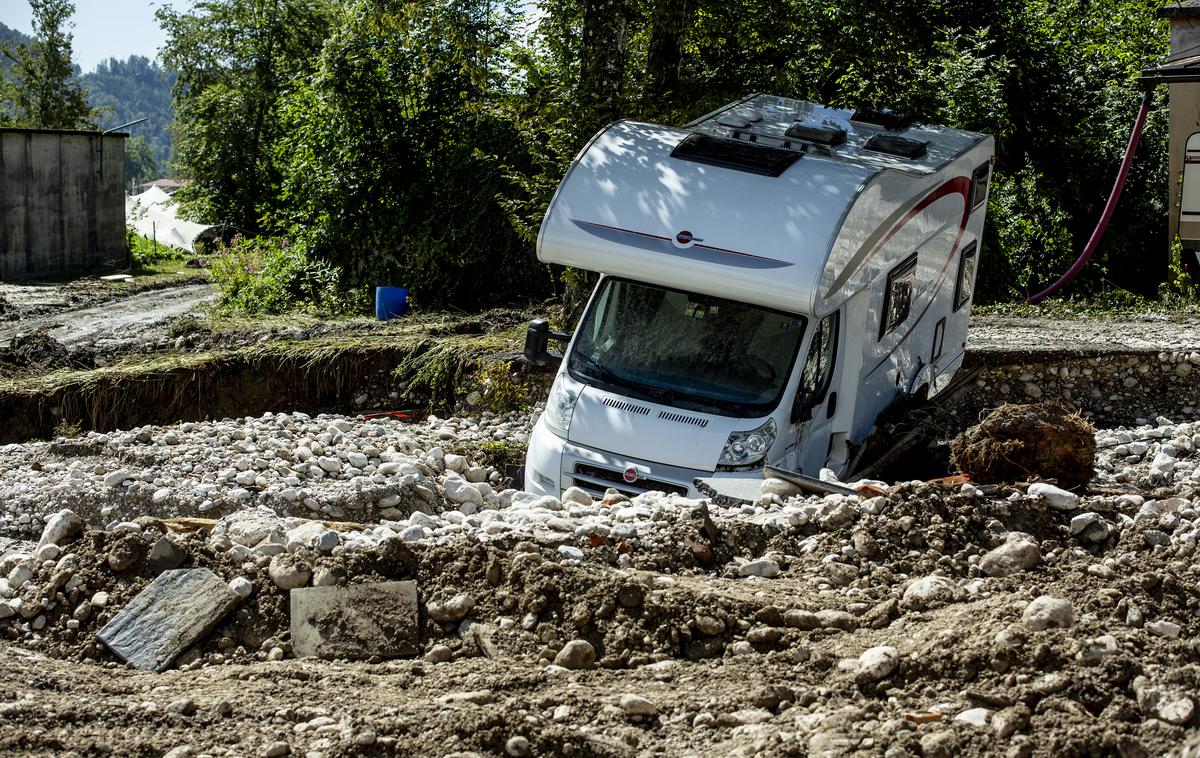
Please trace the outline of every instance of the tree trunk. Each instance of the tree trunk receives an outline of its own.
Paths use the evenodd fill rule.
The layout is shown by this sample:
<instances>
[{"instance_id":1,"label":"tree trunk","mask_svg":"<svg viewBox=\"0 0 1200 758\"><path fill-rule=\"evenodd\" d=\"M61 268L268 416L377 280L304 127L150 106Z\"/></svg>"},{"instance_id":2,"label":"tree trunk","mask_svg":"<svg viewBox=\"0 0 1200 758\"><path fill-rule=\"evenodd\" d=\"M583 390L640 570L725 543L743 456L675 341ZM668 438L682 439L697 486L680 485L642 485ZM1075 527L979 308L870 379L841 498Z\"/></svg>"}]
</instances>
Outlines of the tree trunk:
<instances>
[{"instance_id":1,"label":"tree trunk","mask_svg":"<svg viewBox=\"0 0 1200 758\"><path fill-rule=\"evenodd\" d=\"M621 99L625 65L628 19L627 0L586 0L584 12L580 57L581 69L579 92L580 101L592 112L593 127L598 127L621 116Z\"/></svg>"},{"instance_id":2,"label":"tree trunk","mask_svg":"<svg viewBox=\"0 0 1200 758\"><path fill-rule=\"evenodd\" d=\"M645 101L652 106L664 99L669 99L676 91L679 81L683 42L690 19L692 4L687 0L655 0L651 20L651 35L647 53Z\"/></svg>"}]
</instances>

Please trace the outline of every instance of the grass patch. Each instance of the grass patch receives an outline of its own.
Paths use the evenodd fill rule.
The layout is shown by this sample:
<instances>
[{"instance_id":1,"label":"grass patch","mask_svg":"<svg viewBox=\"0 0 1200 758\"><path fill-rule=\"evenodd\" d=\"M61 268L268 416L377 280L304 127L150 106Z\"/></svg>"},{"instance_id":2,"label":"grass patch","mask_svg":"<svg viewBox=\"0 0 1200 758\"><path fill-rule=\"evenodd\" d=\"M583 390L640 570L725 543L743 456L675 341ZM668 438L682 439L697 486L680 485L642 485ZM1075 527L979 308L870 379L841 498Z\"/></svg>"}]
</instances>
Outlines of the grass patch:
<instances>
[{"instance_id":1,"label":"grass patch","mask_svg":"<svg viewBox=\"0 0 1200 758\"><path fill-rule=\"evenodd\" d=\"M1174 294L1163 299L1152 299L1120 289L1112 289L1085 297L1054 297L1036 305L1031 305L1024 302L1012 303L999 303L972 307L973 314L983 316L1062 318L1088 318L1134 316L1150 314L1174 314L1182 316L1194 316L1200 314L1200 303Z\"/></svg>"}]
</instances>

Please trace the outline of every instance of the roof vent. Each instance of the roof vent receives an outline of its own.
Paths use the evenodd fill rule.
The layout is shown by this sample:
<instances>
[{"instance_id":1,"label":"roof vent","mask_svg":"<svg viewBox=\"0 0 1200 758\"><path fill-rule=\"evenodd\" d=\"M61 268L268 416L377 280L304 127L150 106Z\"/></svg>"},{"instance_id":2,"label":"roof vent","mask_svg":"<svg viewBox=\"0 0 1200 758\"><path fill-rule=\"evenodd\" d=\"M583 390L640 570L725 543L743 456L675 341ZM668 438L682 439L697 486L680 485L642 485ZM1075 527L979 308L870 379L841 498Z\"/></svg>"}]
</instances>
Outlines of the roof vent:
<instances>
[{"instance_id":1,"label":"roof vent","mask_svg":"<svg viewBox=\"0 0 1200 758\"><path fill-rule=\"evenodd\" d=\"M786 136L792 138L830 147L840 145L846 141L846 131L836 126L822 125L814 125L802 123L793 123L785 132Z\"/></svg>"},{"instance_id":2,"label":"roof vent","mask_svg":"<svg viewBox=\"0 0 1200 758\"><path fill-rule=\"evenodd\" d=\"M929 143L892 135L874 135L864 145L865 149L913 160L919 159L926 154Z\"/></svg>"},{"instance_id":3,"label":"roof vent","mask_svg":"<svg viewBox=\"0 0 1200 758\"><path fill-rule=\"evenodd\" d=\"M745 128L750 125L750 121L736 114L725 114L717 118L717 124L724 126L739 129Z\"/></svg>"},{"instance_id":4,"label":"roof vent","mask_svg":"<svg viewBox=\"0 0 1200 758\"><path fill-rule=\"evenodd\" d=\"M723 168L741 171L765 176L778 177L793 163L801 157L802 153L792 150L762 146L736 140L717 138L699 132L691 134L676 146L670 157Z\"/></svg>"},{"instance_id":5,"label":"roof vent","mask_svg":"<svg viewBox=\"0 0 1200 758\"><path fill-rule=\"evenodd\" d=\"M913 118L907 114L900 112L883 109L862 108L855 111L851 117L851 121L878 126L888 130L897 131L906 129L913 124Z\"/></svg>"}]
</instances>

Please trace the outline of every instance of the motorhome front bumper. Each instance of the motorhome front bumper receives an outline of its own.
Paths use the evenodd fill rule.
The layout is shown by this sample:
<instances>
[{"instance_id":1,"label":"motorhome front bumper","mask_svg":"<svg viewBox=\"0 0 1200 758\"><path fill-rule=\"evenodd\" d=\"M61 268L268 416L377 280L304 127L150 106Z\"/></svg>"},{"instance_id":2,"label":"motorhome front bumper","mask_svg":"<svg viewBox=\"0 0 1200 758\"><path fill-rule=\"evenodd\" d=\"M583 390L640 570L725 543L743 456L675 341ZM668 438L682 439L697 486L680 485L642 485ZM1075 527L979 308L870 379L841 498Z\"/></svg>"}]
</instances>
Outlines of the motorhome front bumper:
<instances>
[{"instance_id":1,"label":"motorhome front bumper","mask_svg":"<svg viewBox=\"0 0 1200 758\"><path fill-rule=\"evenodd\" d=\"M550 430L540 418L531 435L526 468L525 490L539 494L560 496L562 491L573 486L583 489L596 498L602 498L607 489L612 488L631 497L650 491L672 493L691 498L702 498L693 483L697 477L761 478L761 471L733 472L718 473L669 465L595 450L568 442Z\"/></svg>"},{"instance_id":2,"label":"motorhome front bumper","mask_svg":"<svg viewBox=\"0 0 1200 758\"><path fill-rule=\"evenodd\" d=\"M602 498L607 489L613 488L630 497L650 491L660 491L690 497L700 497L691 482L694 478L710 474L686 468L673 467L625 457L617 457L566 442L562 458L562 485L564 489L571 486L581 487L594 497Z\"/></svg>"}]
</instances>

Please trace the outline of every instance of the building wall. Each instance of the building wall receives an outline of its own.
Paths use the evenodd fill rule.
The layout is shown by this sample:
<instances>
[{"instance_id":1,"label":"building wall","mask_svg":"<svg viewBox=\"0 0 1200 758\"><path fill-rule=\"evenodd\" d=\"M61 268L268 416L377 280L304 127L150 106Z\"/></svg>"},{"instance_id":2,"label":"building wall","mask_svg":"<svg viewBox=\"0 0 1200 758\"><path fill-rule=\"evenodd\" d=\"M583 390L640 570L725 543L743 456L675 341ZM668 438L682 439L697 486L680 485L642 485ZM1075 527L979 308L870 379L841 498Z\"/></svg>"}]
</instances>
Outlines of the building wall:
<instances>
[{"instance_id":1,"label":"building wall","mask_svg":"<svg viewBox=\"0 0 1200 758\"><path fill-rule=\"evenodd\" d=\"M106 272L126 267L124 191L124 143L127 135L114 134L101 137L99 133L38 130L0 129L0 280L15 280Z\"/></svg>"}]
</instances>

